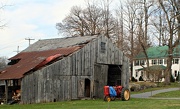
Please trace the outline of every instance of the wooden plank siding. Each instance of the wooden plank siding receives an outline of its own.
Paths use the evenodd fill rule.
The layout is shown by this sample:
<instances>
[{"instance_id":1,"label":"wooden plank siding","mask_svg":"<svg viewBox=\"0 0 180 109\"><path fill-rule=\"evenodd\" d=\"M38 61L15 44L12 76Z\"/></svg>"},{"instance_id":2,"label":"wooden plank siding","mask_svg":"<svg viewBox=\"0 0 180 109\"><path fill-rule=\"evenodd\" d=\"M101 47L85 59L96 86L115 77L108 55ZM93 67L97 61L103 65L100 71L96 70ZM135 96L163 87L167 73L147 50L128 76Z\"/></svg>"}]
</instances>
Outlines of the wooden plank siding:
<instances>
[{"instance_id":1,"label":"wooden plank siding","mask_svg":"<svg viewBox=\"0 0 180 109\"><path fill-rule=\"evenodd\" d=\"M81 49L66 57L45 67L37 71L29 73L22 78L22 95L21 97L22 103L26 103L28 104L32 103L47 102L51 102L68 100L77 99L85 97L84 92L85 94L85 79L90 79L90 97L96 97L103 98L103 85L107 85L108 65L123 65L122 70L123 68L122 74L121 81L123 85L128 86L128 71L129 67L128 58L124 57L123 53L107 38L103 36L99 36L91 41L82 48ZM105 52L102 54L101 47L101 42L105 43Z\"/></svg>"}]
</instances>

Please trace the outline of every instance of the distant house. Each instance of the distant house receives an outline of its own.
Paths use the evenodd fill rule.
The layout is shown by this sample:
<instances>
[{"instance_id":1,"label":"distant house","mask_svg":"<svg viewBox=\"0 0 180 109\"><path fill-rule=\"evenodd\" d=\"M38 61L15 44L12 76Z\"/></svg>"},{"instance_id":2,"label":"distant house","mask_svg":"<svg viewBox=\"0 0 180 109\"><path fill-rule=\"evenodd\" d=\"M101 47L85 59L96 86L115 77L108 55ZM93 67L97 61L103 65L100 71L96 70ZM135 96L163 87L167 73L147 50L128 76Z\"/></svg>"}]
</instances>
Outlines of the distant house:
<instances>
[{"instance_id":1,"label":"distant house","mask_svg":"<svg viewBox=\"0 0 180 109\"><path fill-rule=\"evenodd\" d=\"M99 35L100 36L95 36L73 37L52 39L40 40L30 46L26 49L10 59L10 66L3 71L0 75L0 80L5 80L5 88L6 98L9 99L12 97L10 93L14 90L21 89L21 103L28 103L53 102L66 100L79 99L87 97L91 98L95 97L99 98L103 98L103 87L106 85L121 85L128 88L129 80L129 58L125 57L122 51L121 51L106 37Z\"/></svg>"},{"instance_id":2,"label":"distant house","mask_svg":"<svg viewBox=\"0 0 180 109\"><path fill-rule=\"evenodd\" d=\"M149 59L150 69L153 70L157 70L157 69L162 71L161 78L163 78L164 74L165 73L163 73L166 68L167 64L167 59L168 55L173 55L173 57L171 71L172 76L176 79L177 76L180 71L180 65L179 61L180 57L180 45L174 49L174 50L173 54L168 54L167 49L168 51L168 46L161 46L155 47L151 47L146 50ZM155 79L153 75L148 75L146 71L144 70L147 66L146 58L144 53L142 52L141 52L134 58L133 65L133 75L132 75L135 79L139 80L140 76L141 78L142 76L143 80L146 80L151 79L149 80Z\"/></svg>"}]
</instances>

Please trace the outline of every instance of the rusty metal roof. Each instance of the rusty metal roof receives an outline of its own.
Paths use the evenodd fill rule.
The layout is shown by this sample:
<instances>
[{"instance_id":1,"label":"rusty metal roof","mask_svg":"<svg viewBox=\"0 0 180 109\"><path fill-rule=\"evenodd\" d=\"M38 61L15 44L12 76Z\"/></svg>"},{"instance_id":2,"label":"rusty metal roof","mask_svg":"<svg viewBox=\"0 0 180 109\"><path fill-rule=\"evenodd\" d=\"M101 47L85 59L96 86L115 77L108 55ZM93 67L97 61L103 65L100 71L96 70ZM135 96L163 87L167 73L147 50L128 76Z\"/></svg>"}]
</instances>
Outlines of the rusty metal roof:
<instances>
[{"instance_id":1,"label":"rusty metal roof","mask_svg":"<svg viewBox=\"0 0 180 109\"><path fill-rule=\"evenodd\" d=\"M15 64L8 67L4 70L1 72L0 76L0 80L17 79L19 79L23 77L25 73L36 70L37 66L49 57L52 56L56 55L56 56L60 57L61 56L67 56L71 54L81 48L80 46L73 46L75 47L59 48L51 50L40 51L26 52L22 52L11 58L8 60L19 60L18 63ZM57 55L58 54L60 55Z\"/></svg>"}]
</instances>

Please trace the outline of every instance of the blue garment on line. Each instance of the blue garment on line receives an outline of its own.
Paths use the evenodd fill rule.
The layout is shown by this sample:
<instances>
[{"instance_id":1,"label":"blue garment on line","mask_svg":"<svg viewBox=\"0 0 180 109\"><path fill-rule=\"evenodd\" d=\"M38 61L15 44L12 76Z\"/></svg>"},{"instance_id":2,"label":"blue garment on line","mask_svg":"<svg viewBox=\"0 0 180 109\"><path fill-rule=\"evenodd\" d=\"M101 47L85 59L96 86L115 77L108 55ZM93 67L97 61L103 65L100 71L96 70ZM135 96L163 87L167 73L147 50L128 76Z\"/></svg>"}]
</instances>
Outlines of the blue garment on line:
<instances>
[{"instance_id":1,"label":"blue garment on line","mask_svg":"<svg viewBox=\"0 0 180 109\"><path fill-rule=\"evenodd\" d=\"M109 92L111 97L113 97L117 96L117 94L115 90L112 86L109 86Z\"/></svg>"}]
</instances>

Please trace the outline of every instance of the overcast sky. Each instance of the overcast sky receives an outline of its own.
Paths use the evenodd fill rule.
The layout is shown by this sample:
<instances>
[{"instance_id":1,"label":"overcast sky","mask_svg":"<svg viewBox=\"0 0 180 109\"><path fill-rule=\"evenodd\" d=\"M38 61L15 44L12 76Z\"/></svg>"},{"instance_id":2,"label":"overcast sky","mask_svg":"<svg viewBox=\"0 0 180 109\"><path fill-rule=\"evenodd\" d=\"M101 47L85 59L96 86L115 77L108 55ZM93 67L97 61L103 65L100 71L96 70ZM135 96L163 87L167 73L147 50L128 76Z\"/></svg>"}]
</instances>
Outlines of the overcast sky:
<instances>
[{"instance_id":1,"label":"overcast sky","mask_svg":"<svg viewBox=\"0 0 180 109\"><path fill-rule=\"evenodd\" d=\"M4 9L0 11L0 21L4 21L0 23L0 24L5 23L6 25L7 26L2 29L0 29L0 57L4 56L11 57L17 54L16 52L19 45L19 48L20 51L28 47L29 43L27 39L26 41L25 38L29 38L36 39L31 41L31 44L39 40L40 39L45 39L63 37L58 35L58 31L55 27L56 23L60 22L64 19L67 14L68 16L71 7L75 5L82 6L86 5L84 0L0 0L0 4L5 4L9 5L4 8Z\"/></svg>"}]
</instances>

